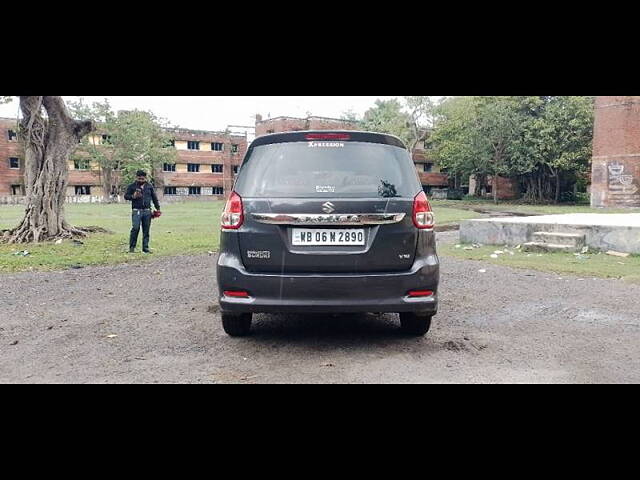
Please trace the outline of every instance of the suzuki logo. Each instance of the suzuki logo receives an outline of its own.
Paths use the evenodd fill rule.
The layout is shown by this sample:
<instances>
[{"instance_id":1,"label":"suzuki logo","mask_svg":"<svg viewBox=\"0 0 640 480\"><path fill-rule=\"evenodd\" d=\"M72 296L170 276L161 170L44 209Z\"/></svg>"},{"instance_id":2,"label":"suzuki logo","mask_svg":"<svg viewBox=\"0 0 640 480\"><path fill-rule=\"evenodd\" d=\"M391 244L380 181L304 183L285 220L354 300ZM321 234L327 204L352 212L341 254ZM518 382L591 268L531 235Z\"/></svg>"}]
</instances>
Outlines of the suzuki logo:
<instances>
[{"instance_id":1,"label":"suzuki logo","mask_svg":"<svg viewBox=\"0 0 640 480\"><path fill-rule=\"evenodd\" d=\"M322 205L322 209L325 213L329 214L334 212L335 210L334 206L331 202L327 202Z\"/></svg>"}]
</instances>

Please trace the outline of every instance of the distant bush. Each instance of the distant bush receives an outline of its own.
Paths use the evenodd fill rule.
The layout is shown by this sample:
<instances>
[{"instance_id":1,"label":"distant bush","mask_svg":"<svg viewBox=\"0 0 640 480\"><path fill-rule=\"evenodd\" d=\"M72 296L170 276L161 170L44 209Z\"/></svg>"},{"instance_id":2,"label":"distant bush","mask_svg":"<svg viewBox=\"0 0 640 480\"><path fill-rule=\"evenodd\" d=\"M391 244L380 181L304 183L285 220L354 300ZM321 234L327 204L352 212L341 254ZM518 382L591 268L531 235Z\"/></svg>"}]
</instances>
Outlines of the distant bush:
<instances>
[{"instance_id":1,"label":"distant bush","mask_svg":"<svg viewBox=\"0 0 640 480\"><path fill-rule=\"evenodd\" d=\"M590 204L590 197L587 193L581 192L576 193L572 192L565 192L560 195L560 200L562 203L583 204Z\"/></svg>"},{"instance_id":2,"label":"distant bush","mask_svg":"<svg viewBox=\"0 0 640 480\"><path fill-rule=\"evenodd\" d=\"M461 198L463 201L467 201L474 202L472 201L480 202L484 202L487 200L486 198L473 195L465 195Z\"/></svg>"}]
</instances>

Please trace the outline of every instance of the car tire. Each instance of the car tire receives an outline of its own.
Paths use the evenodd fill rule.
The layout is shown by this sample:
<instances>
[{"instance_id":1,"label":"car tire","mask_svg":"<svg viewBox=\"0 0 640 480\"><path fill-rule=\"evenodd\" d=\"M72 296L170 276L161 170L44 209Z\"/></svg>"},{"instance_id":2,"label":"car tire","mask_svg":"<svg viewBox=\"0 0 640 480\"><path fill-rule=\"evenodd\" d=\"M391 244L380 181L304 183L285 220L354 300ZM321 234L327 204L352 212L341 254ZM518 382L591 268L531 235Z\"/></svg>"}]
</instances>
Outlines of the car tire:
<instances>
[{"instance_id":1,"label":"car tire","mask_svg":"<svg viewBox=\"0 0 640 480\"><path fill-rule=\"evenodd\" d=\"M430 328L432 316L428 315L423 315L407 312L402 312L400 315L401 329L404 333L417 336L422 336L426 334Z\"/></svg>"},{"instance_id":2,"label":"car tire","mask_svg":"<svg viewBox=\"0 0 640 480\"><path fill-rule=\"evenodd\" d=\"M222 323L224 331L230 336L235 337L239 337L246 336L250 333L252 320L252 313L236 314L230 314L222 313Z\"/></svg>"}]
</instances>

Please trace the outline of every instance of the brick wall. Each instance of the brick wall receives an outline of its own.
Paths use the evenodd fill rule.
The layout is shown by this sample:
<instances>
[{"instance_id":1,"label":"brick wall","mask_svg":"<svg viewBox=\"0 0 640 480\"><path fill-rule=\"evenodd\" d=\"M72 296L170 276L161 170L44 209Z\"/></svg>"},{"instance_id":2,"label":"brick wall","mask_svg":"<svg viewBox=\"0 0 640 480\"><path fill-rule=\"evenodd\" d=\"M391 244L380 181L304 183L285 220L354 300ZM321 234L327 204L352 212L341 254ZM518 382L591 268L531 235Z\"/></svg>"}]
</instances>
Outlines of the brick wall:
<instances>
[{"instance_id":1,"label":"brick wall","mask_svg":"<svg viewBox=\"0 0 640 480\"><path fill-rule=\"evenodd\" d=\"M497 177L497 188L498 186L497 198L501 200L512 200L520 197L519 182L517 178ZM472 175L469 179L469 194L473 194L475 190L476 184L475 176ZM496 187L496 180L490 176L487 179L488 184L492 186L492 190ZM486 193L484 197L493 198L493 191Z\"/></svg>"},{"instance_id":2,"label":"brick wall","mask_svg":"<svg viewBox=\"0 0 640 480\"><path fill-rule=\"evenodd\" d=\"M519 198L520 194L519 187L519 182L517 178L498 177L494 178L490 176L490 181L494 190L497 183L497 198L503 200L509 200Z\"/></svg>"},{"instance_id":3,"label":"brick wall","mask_svg":"<svg viewBox=\"0 0 640 480\"><path fill-rule=\"evenodd\" d=\"M12 185L23 185L24 162L23 157L23 152L20 143L16 140L9 140L8 130L17 131L16 120L10 119L0 118L0 196L5 196L12 195ZM20 166L19 170L11 169L9 158L12 157L19 158Z\"/></svg>"},{"instance_id":4,"label":"brick wall","mask_svg":"<svg viewBox=\"0 0 640 480\"><path fill-rule=\"evenodd\" d=\"M224 198L230 194L235 178L233 168L240 165L247 149L247 140L245 136L233 135L227 133L181 129L170 130L175 137L178 149L176 162L183 171L174 173L161 172L157 180L159 194L163 196L164 186L172 186L181 187L198 186L202 188L203 194L211 194L213 187L224 187ZM12 185L23 185L24 162L21 144L17 141L9 141L7 133L8 129L17 130L15 119L0 119L0 197L12 195ZM75 191L75 186L91 186L92 196L102 195L100 173L97 168L86 170L74 170L73 163L69 161L68 194L73 195ZM187 150L179 149L189 141L200 141L202 150ZM201 165L199 173L187 173L186 163L197 163ZM20 170L10 169L9 157L16 157L20 159ZM223 164L223 173L212 173L210 164ZM223 143L223 151L211 151L211 143ZM234 144L239 146L237 152L231 152Z\"/></svg>"},{"instance_id":5,"label":"brick wall","mask_svg":"<svg viewBox=\"0 0 640 480\"><path fill-rule=\"evenodd\" d=\"M640 96L597 96L595 104L595 113L592 169L591 202L592 207L640 207Z\"/></svg>"},{"instance_id":6,"label":"brick wall","mask_svg":"<svg viewBox=\"0 0 640 480\"><path fill-rule=\"evenodd\" d=\"M311 130L356 130L359 126L359 122L352 122L344 120L321 117L295 118L296 117L277 117L272 119L262 120L259 115L256 120L255 129L255 133L256 137L271 133L277 133L290 131Z\"/></svg>"},{"instance_id":7,"label":"brick wall","mask_svg":"<svg viewBox=\"0 0 640 480\"><path fill-rule=\"evenodd\" d=\"M201 187L201 195L211 195L212 187L222 187L224 191L224 198L228 197L232 190L235 179L233 168L240 165L248 147L246 136L230 135L225 133L177 129L172 131L174 133L178 150L177 155L177 165L184 165L175 172L163 172L158 180L159 192L163 196L164 186L174 186L179 188L194 187ZM200 150L185 150L180 142L187 142L196 141L200 142ZM200 164L200 172L187 172L184 166L189 163ZM223 164L223 173L213 173L210 167L214 164ZM223 143L223 151L211 151L210 143ZM238 145L237 153L233 153L232 149L233 144Z\"/></svg>"},{"instance_id":8,"label":"brick wall","mask_svg":"<svg viewBox=\"0 0 640 480\"><path fill-rule=\"evenodd\" d=\"M418 171L418 174L422 185L436 187L448 187L449 183L449 178L447 174L439 173L424 172Z\"/></svg>"}]
</instances>

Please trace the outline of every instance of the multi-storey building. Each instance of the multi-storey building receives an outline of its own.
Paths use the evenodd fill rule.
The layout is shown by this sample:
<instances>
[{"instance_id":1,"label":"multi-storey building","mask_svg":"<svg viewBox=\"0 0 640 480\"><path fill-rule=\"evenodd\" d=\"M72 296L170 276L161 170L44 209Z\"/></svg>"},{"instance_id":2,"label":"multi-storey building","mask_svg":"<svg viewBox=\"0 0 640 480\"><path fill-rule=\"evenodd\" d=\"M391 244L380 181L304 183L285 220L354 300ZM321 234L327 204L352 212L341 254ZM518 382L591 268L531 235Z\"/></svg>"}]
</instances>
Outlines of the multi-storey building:
<instances>
[{"instance_id":1,"label":"multi-storey building","mask_svg":"<svg viewBox=\"0 0 640 480\"><path fill-rule=\"evenodd\" d=\"M164 165L161 180L162 194L166 196L182 195L201 196L210 196L225 198L230 194L240 164L247 149L247 135L236 135L224 132L217 132L180 129L173 129L174 145L178 154L178 159L174 165Z\"/></svg>"},{"instance_id":2,"label":"multi-storey building","mask_svg":"<svg viewBox=\"0 0 640 480\"><path fill-rule=\"evenodd\" d=\"M247 135L224 132L203 131L184 129L170 129L174 138L173 143L177 151L177 159L175 164L164 164L156 180L159 194L167 197L186 196L206 198L226 198L231 191L238 167L247 149ZM17 139L17 123L15 119L0 118L0 197L24 196L24 182L23 178L24 166L22 148ZM100 169L95 163L77 158L68 162L69 172L67 191L67 197L101 200L105 195L100 176ZM93 144L109 149L107 136L95 131L88 139Z\"/></svg>"},{"instance_id":3,"label":"multi-storey building","mask_svg":"<svg viewBox=\"0 0 640 480\"><path fill-rule=\"evenodd\" d=\"M412 158L416 167L423 189L428 194L434 194L439 190L443 190L449 188L449 175L441 170L440 165L431 158L429 150L425 142L421 142L412 152Z\"/></svg>"},{"instance_id":4,"label":"multi-storey building","mask_svg":"<svg viewBox=\"0 0 640 480\"><path fill-rule=\"evenodd\" d=\"M255 133L256 137L267 134L289 131L310 130L356 130L360 128L360 122L333 118L311 116L306 118L286 117L277 117L263 120L261 115L256 115L256 124ZM437 162L430 158L429 151L422 142L411 154L424 190L430 195L439 189L446 189L449 185L449 176L440 170Z\"/></svg>"},{"instance_id":5,"label":"multi-storey building","mask_svg":"<svg viewBox=\"0 0 640 480\"><path fill-rule=\"evenodd\" d=\"M184 129L171 129L177 154L176 164L163 164L162 171L155 179L159 194L167 197L224 198L230 194L238 168L248 148L248 136L246 131L242 134ZM15 119L0 118L0 198L24 196L23 163L22 149L17 139L17 123ZM305 118L279 117L263 120L260 115L256 115L255 136L286 131L309 130L355 130L360 128L359 122L332 118L312 116ZM77 159L69 161L69 176L67 196L77 201L100 200L104 197L99 166L90 162ZM413 160L425 192L433 194L448 187L449 175L440 171L438 164L430 158L429 151L423 144L412 152ZM108 149L108 137L98 131L89 136L90 142Z\"/></svg>"},{"instance_id":6,"label":"multi-storey building","mask_svg":"<svg viewBox=\"0 0 640 480\"><path fill-rule=\"evenodd\" d=\"M306 118L289 117L283 116L271 118L263 120L261 114L256 115L255 132L256 137L267 134L284 132L289 131L314 130L358 130L361 124L357 121L353 121L324 117L310 116Z\"/></svg>"},{"instance_id":7,"label":"multi-storey building","mask_svg":"<svg viewBox=\"0 0 640 480\"><path fill-rule=\"evenodd\" d=\"M24 183L23 179L24 169L24 165L22 148L17 137L17 123L15 119L4 118L0 118L0 197L5 196L19 196L24 195Z\"/></svg>"}]
</instances>

